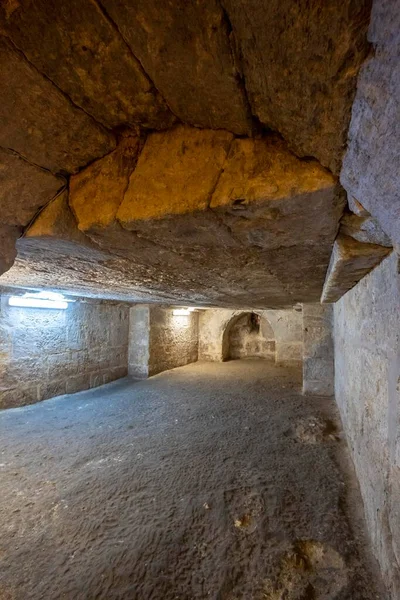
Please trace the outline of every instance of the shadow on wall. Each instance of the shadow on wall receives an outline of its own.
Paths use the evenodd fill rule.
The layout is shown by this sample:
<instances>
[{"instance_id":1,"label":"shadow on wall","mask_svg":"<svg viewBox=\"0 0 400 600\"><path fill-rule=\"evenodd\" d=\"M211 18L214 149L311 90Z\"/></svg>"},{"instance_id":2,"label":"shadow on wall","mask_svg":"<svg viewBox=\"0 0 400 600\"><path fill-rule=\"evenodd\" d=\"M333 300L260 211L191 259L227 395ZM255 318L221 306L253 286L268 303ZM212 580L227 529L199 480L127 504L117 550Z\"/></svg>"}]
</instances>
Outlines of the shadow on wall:
<instances>
[{"instance_id":1,"label":"shadow on wall","mask_svg":"<svg viewBox=\"0 0 400 600\"><path fill-rule=\"evenodd\" d=\"M275 338L273 330L267 319L255 312L245 312L234 316L228 323L223 334L222 345L222 361L254 357L273 360L275 361Z\"/></svg>"}]
</instances>

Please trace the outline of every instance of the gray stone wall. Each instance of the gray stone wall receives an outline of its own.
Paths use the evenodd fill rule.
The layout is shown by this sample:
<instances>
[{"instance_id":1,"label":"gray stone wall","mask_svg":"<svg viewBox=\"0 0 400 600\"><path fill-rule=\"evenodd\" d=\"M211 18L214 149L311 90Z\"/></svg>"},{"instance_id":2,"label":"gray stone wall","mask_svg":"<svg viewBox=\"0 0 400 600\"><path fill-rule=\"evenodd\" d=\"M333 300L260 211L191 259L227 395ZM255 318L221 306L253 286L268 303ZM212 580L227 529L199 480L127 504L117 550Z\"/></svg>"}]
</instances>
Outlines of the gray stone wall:
<instances>
[{"instance_id":1,"label":"gray stone wall","mask_svg":"<svg viewBox=\"0 0 400 600\"><path fill-rule=\"evenodd\" d=\"M303 342L304 346L303 355L303 394L314 395L330 396L334 394L334 356L332 332L333 310L332 305L328 304L324 305L317 303L303 305Z\"/></svg>"},{"instance_id":2,"label":"gray stone wall","mask_svg":"<svg viewBox=\"0 0 400 600\"><path fill-rule=\"evenodd\" d=\"M390 591L390 598L400 598L400 281L398 271L398 257L393 253L334 306L335 378L335 392L345 431L352 453L364 502L366 518L375 554L380 563L384 577Z\"/></svg>"},{"instance_id":3,"label":"gray stone wall","mask_svg":"<svg viewBox=\"0 0 400 600\"><path fill-rule=\"evenodd\" d=\"M229 359L239 359L249 357L256 357L275 360L275 345L274 334L269 322L264 319L260 320L258 327L255 327L251 320L251 314L250 312L238 317L239 318L232 325L228 334L228 343L227 354Z\"/></svg>"},{"instance_id":4,"label":"gray stone wall","mask_svg":"<svg viewBox=\"0 0 400 600\"><path fill-rule=\"evenodd\" d=\"M129 359L129 373L132 377L143 378L154 375L160 372L197 361L198 357L198 313L193 312L186 316L178 316L173 314L173 309L156 306L139 306L130 308Z\"/></svg>"},{"instance_id":5,"label":"gray stone wall","mask_svg":"<svg viewBox=\"0 0 400 600\"><path fill-rule=\"evenodd\" d=\"M70 304L66 310L54 310L12 307L8 305L8 296L2 296L0 318L0 408L14 407L33 403L66 393L72 393L94 387L127 375L128 325L128 306L119 304L92 302L75 302Z\"/></svg>"},{"instance_id":6,"label":"gray stone wall","mask_svg":"<svg viewBox=\"0 0 400 600\"><path fill-rule=\"evenodd\" d=\"M272 328L275 341L275 361L280 364L301 364L303 356L303 326L302 311L291 310L274 310L256 311L261 317L261 324L265 320ZM240 315L248 311L225 309L210 309L200 313L199 324L199 360L212 361L221 361L226 359L224 335L231 321Z\"/></svg>"}]
</instances>

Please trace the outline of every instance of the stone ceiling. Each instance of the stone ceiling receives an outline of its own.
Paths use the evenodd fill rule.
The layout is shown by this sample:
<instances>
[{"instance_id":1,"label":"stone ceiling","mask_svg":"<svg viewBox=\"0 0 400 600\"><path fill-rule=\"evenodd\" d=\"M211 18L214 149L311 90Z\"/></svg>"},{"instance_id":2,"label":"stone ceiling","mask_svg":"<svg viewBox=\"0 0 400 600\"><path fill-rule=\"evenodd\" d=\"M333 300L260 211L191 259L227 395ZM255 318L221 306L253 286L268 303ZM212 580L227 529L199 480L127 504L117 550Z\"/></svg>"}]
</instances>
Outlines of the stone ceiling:
<instances>
[{"instance_id":1,"label":"stone ceiling","mask_svg":"<svg viewBox=\"0 0 400 600\"><path fill-rule=\"evenodd\" d=\"M371 49L366 36L371 10L370 1L242 0L177 0L167 3L154 0L0 0L0 16L0 238L0 287L49 288L77 294L135 301L175 302L222 306L281 307L320 300L335 301L389 252L396 237L385 213L382 223L378 208L364 196L365 142L361 158L356 134L347 154L342 179L349 197L339 181L354 97L360 104L366 60ZM383 15L375 10L375 21L391 23L383 2ZM384 68L393 55L387 47ZM375 78L381 65L371 66ZM384 45L374 25L374 37Z\"/></svg>"}]
</instances>

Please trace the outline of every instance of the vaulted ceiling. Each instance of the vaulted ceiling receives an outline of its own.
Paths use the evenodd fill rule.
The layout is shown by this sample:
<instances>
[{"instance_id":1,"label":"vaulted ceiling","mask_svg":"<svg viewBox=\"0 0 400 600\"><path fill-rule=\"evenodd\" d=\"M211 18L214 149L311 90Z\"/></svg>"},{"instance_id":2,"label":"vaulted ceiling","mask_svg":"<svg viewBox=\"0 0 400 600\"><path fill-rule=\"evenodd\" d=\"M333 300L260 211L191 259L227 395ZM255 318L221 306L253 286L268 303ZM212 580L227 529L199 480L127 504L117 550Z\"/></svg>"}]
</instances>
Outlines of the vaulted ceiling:
<instances>
[{"instance_id":1,"label":"vaulted ceiling","mask_svg":"<svg viewBox=\"0 0 400 600\"><path fill-rule=\"evenodd\" d=\"M350 197L339 180L355 95L357 107L363 100L365 64L375 78L386 65L372 64L367 32L371 8L370 1L248 0L118 0L1 0L0 5L0 266L2 288L50 288L72 293L138 301L177 302L231 306L278 307L319 300L323 289L325 301L335 301L389 252L396 236L373 200L364 201L366 184L356 131L347 154L342 179ZM391 23L385 7L373 19ZM366 136L359 122L357 131Z\"/></svg>"}]
</instances>

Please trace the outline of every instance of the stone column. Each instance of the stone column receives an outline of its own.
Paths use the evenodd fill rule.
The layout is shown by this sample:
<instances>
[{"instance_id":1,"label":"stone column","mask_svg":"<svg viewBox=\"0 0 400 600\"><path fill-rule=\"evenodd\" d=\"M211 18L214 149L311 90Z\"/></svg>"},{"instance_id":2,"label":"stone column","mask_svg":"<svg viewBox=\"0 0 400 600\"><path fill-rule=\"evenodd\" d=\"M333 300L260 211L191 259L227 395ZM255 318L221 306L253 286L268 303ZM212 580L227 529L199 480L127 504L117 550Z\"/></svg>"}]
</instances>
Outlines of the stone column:
<instances>
[{"instance_id":1,"label":"stone column","mask_svg":"<svg viewBox=\"0 0 400 600\"><path fill-rule=\"evenodd\" d=\"M130 309L129 332L128 372L131 377L142 379L149 377L149 350L150 328L150 308L147 306L135 306Z\"/></svg>"},{"instance_id":2,"label":"stone column","mask_svg":"<svg viewBox=\"0 0 400 600\"><path fill-rule=\"evenodd\" d=\"M332 305L328 304L323 305L318 303L312 304L303 304L303 342L304 346L303 355L303 394L312 395L330 396L334 394L334 356L332 332L333 312Z\"/></svg>"}]
</instances>

